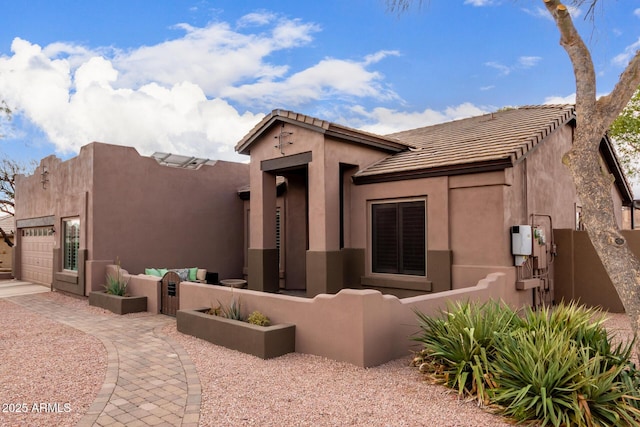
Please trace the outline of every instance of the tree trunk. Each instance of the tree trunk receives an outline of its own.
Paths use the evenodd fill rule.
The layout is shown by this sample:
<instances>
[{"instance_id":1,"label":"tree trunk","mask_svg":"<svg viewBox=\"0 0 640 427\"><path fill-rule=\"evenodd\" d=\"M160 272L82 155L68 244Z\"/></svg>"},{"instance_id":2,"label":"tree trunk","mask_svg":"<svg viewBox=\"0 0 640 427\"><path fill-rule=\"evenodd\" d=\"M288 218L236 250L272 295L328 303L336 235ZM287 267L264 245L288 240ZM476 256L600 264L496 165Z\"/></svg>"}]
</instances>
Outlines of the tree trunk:
<instances>
[{"instance_id":1,"label":"tree trunk","mask_svg":"<svg viewBox=\"0 0 640 427\"><path fill-rule=\"evenodd\" d=\"M630 250L625 239L620 233L616 222L613 199L611 193L612 181L608 172L601 162L598 151L586 151L579 147L585 145L579 138L579 132L576 132L574 147L565 157L573 178L582 207L583 221L591 241L630 319L635 334L640 330L640 266L640 262ZM640 356L640 343L637 351Z\"/></svg>"},{"instance_id":2,"label":"tree trunk","mask_svg":"<svg viewBox=\"0 0 640 427\"><path fill-rule=\"evenodd\" d=\"M601 159L599 151L600 142L613 121L623 110L640 84L640 55L638 51L626 68L612 92L608 95L596 100L596 78L590 52L577 32L566 7L557 0L543 0L548 10L554 18L562 36L560 42L568 54L573 66L576 82L576 126L573 147L564 157L563 162L569 167L582 208L583 220L591 241L630 319L634 333L640 331L640 261L634 256L620 232L616 222L612 192L613 181ZM640 356L640 341L636 346Z\"/></svg>"}]
</instances>

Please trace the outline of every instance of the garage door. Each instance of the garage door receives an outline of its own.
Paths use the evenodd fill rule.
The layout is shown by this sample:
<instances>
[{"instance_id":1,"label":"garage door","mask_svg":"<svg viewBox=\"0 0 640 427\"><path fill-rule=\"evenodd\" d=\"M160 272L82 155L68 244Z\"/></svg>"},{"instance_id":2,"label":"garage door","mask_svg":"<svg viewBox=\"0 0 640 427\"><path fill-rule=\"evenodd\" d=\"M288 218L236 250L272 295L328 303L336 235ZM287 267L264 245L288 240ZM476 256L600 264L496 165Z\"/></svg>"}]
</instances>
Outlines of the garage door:
<instances>
[{"instance_id":1,"label":"garage door","mask_svg":"<svg viewBox=\"0 0 640 427\"><path fill-rule=\"evenodd\" d=\"M52 227L35 227L21 229L21 248L22 280L49 285L52 283L53 260L53 250L55 237Z\"/></svg>"}]
</instances>

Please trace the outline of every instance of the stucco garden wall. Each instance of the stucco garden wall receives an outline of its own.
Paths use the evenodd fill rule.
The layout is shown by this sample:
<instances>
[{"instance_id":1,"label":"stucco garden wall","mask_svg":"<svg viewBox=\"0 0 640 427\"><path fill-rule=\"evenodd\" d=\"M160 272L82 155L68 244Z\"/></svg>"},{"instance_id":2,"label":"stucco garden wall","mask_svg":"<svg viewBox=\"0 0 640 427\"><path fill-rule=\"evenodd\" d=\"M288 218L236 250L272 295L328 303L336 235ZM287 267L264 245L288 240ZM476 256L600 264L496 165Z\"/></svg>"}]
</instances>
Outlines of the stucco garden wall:
<instances>
[{"instance_id":1,"label":"stucco garden wall","mask_svg":"<svg viewBox=\"0 0 640 427\"><path fill-rule=\"evenodd\" d=\"M558 247L558 256L555 262L555 301L562 301L577 300L586 305L600 307L611 312L624 312L624 307L595 250L586 231L578 231L570 229L560 229L555 231ZM632 252L638 257L640 256L640 230L623 230L622 234L626 240Z\"/></svg>"},{"instance_id":2,"label":"stucco garden wall","mask_svg":"<svg viewBox=\"0 0 640 427\"><path fill-rule=\"evenodd\" d=\"M503 274L498 273L490 275L472 287L433 294L401 299L372 290L345 289L334 295L319 295L311 299L185 282L180 284L180 310L216 306L220 302L228 305L232 298L240 299L243 314L247 315L254 310L258 310L270 317L272 324L291 323L296 324L296 352L313 354L366 367L378 365L390 360L407 355L416 347L410 337L419 330L413 309L436 315L451 300L467 300L486 301L490 299L502 299L512 305L521 306L520 302L513 298L513 293Z\"/></svg>"}]
</instances>

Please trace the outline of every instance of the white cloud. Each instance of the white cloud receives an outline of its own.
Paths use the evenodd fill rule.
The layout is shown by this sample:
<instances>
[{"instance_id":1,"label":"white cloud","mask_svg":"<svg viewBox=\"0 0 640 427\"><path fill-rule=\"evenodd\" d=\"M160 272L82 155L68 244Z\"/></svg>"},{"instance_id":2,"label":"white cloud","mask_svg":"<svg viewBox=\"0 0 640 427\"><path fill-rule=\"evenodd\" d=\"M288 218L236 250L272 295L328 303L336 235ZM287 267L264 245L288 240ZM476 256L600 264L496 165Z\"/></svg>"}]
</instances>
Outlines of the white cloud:
<instances>
[{"instance_id":1,"label":"white cloud","mask_svg":"<svg viewBox=\"0 0 640 427\"><path fill-rule=\"evenodd\" d=\"M499 71L501 75L507 75L511 73L512 69L512 68L503 64L494 61L490 61L485 63L485 66L487 66L495 69Z\"/></svg>"},{"instance_id":2,"label":"white cloud","mask_svg":"<svg viewBox=\"0 0 640 427\"><path fill-rule=\"evenodd\" d=\"M495 1L491 0L465 0L463 4L468 4L476 7L489 6L495 4Z\"/></svg>"},{"instance_id":3,"label":"white cloud","mask_svg":"<svg viewBox=\"0 0 640 427\"><path fill-rule=\"evenodd\" d=\"M369 67L388 57L400 55L395 51L373 52L359 61L331 58L322 59L306 68L292 70L287 62L276 62L277 52L305 47L311 43L318 26L297 20L285 20L267 12L248 15L238 21L238 29L260 27L260 32L242 32L225 23L214 23L202 28L182 24L177 27L184 35L160 43L126 51L113 48L91 49L70 43L54 43L44 47L16 38L12 45L11 55L0 56L0 92L14 111L44 133L59 153L71 154L92 140L136 147L143 154L161 151L196 155L201 157L237 159L232 147L264 116L261 112L277 107L289 108L329 98L355 100L368 97L379 101L398 99L398 95L384 85L382 75Z\"/></svg>"},{"instance_id":4,"label":"white cloud","mask_svg":"<svg viewBox=\"0 0 640 427\"><path fill-rule=\"evenodd\" d=\"M548 19L546 20L554 21L553 17L546 8L540 7L539 6L532 9L526 8L522 8L522 11L532 16L539 18ZM579 7L568 5L564 5L568 7L567 8L572 19L574 20L582 15L582 11Z\"/></svg>"},{"instance_id":5,"label":"white cloud","mask_svg":"<svg viewBox=\"0 0 640 427\"><path fill-rule=\"evenodd\" d=\"M623 52L615 56L612 61L613 64L620 67L626 67L632 58L640 48L640 37L636 42L626 47Z\"/></svg>"},{"instance_id":6,"label":"white cloud","mask_svg":"<svg viewBox=\"0 0 640 427\"><path fill-rule=\"evenodd\" d=\"M576 92L573 93L566 96L561 96L555 95L546 97L543 104L575 104L576 100ZM598 100L600 97L608 95L608 93L600 93L595 95Z\"/></svg>"},{"instance_id":7,"label":"white cloud","mask_svg":"<svg viewBox=\"0 0 640 427\"><path fill-rule=\"evenodd\" d=\"M447 108L443 111L438 111L430 109L426 109L420 112L405 112L384 108L376 108L372 111L367 111L361 106L356 107L351 110L353 114L360 117L362 122L358 128L368 132L384 135L404 130L417 128L450 121L479 115L487 113L496 109L491 107L483 107L474 105L470 103L464 103L459 105Z\"/></svg>"},{"instance_id":8,"label":"white cloud","mask_svg":"<svg viewBox=\"0 0 640 427\"><path fill-rule=\"evenodd\" d=\"M518 60L518 64L520 68L526 68L524 69L530 68L536 65L543 58L536 56L521 56Z\"/></svg>"},{"instance_id":9,"label":"white cloud","mask_svg":"<svg viewBox=\"0 0 640 427\"><path fill-rule=\"evenodd\" d=\"M640 17L640 8L638 8L634 10L633 13L635 16Z\"/></svg>"},{"instance_id":10,"label":"white cloud","mask_svg":"<svg viewBox=\"0 0 640 427\"><path fill-rule=\"evenodd\" d=\"M250 13L242 17L237 21L237 25L241 28L246 27L267 25L277 18L277 15L274 13L266 11Z\"/></svg>"},{"instance_id":11,"label":"white cloud","mask_svg":"<svg viewBox=\"0 0 640 427\"><path fill-rule=\"evenodd\" d=\"M373 54L367 55L364 60L363 65L371 65L379 62L389 56L400 56L400 52L396 51L382 50L384 51L379 51Z\"/></svg>"},{"instance_id":12,"label":"white cloud","mask_svg":"<svg viewBox=\"0 0 640 427\"><path fill-rule=\"evenodd\" d=\"M162 151L218 157L219 147L233 145L261 118L261 114L241 113L221 99L208 99L200 87L190 82L177 83L170 87L150 83L139 88L118 88L113 85L119 77L111 62L101 57L92 58L72 72L66 59L49 59L40 47L16 38L12 46L13 56L0 58L0 91L17 114L23 115L46 134L59 152L65 154L77 152L81 146L93 141L100 141L133 146L145 154Z\"/></svg>"},{"instance_id":13,"label":"white cloud","mask_svg":"<svg viewBox=\"0 0 640 427\"><path fill-rule=\"evenodd\" d=\"M576 94L574 93L563 97L561 96L549 96L545 98L544 103L545 104L574 104L575 102Z\"/></svg>"},{"instance_id":14,"label":"white cloud","mask_svg":"<svg viewBox=\"0 0 640 427\"><path fill-rule=\"evenodd\" d=\"M500 75L505 76L511 74L514 70L528 69L533 67L539 63L543 58L536 56L522 56L518 58L516 63L512 65L505 65L501 63L494 61L490 61L485 63L484 65L495 69L499 71Z\"/></svg>"},{"instance_id":15,"label":"white cloud","mask_svg":"<svg viewBox=\"0 0 640 427\"><path fill-rule=\"evenodd\" d=\"M187 80L199 85L208 96L219 96L221 89L257 78L279 78L287 73L289 66L270 64L266 59L277 51L304 46L312 40L313 33L319 30L316 25L293 20L276 22L270 31L257 34L251 33L247 34L235 31L226 23L215 23L203 28L197 28L184 24L177 26L185 32L184 36L151 46L144 46L129 52L118 52L113 59L114 66L121 71L120 85L131 87L153 82L168 85Z\"/></svg>"},{"instance_id":16,"label":"white cloud","mask_svg":"<svg viewBox=\"0 0 640 427\"><path fill-rule=\"evenodd\" d=\"M367 59L362 63L338 59L327 58L315 65L292 75L286 79L275 81L266 79L258 82L239 86L229 86L221 92L222 96L244 103L252 102L256 105L284 105L298 106L316 100L331 99L343 99L357 97L371 97L381 100L398 99L397 95L380 84L382 77L378 72L369 71L365 67L369 60Z\"/></svg>"}]
</instances>

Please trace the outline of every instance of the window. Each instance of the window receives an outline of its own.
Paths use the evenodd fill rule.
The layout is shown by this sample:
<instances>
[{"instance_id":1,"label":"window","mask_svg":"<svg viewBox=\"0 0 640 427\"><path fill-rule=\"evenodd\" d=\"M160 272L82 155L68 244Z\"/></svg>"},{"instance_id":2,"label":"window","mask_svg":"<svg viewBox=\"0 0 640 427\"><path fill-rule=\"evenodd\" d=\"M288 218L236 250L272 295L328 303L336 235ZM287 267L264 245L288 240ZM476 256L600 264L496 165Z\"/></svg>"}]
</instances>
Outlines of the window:
<instances>
[{"instance_id":1,"label":"window","mask_svg":"<svg viewBox=\"0 0 640 427\"><path fill-rule=\"evenodd\" d=\"M426 218L425 201L413 201L407 202L372 204L372 271L376 273L386 273L424 276L426 272Z\"/></svg>"},{"instance_id":2,"label":"window","mask_svg":"<svg viewBox=\"0 0 640 427\"><path fill-rule=\"evenodd\" d=\"M69 219L63 221L64 229L63 268L65 270L78 271L78 255L80 235L80 223L79 219Z\"/></svg>"}]
</instances>

